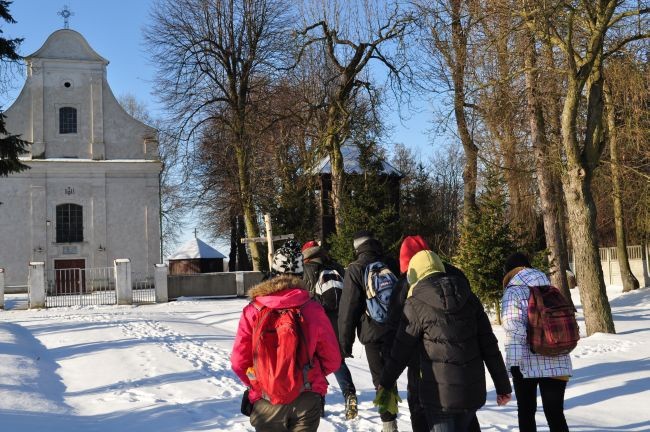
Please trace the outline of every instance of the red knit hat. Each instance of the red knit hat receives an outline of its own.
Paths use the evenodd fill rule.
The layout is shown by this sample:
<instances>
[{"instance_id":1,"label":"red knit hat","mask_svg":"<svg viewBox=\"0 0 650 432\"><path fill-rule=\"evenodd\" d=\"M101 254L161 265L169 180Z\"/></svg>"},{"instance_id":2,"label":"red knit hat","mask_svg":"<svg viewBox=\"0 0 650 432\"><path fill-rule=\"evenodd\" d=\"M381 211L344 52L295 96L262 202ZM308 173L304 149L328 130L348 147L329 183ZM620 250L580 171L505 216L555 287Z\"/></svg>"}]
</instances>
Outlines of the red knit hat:
<instances>
[{"instance_id":1,"label":"red knit hat","mask_svg":"<svg viewBox=\"0 0 650 432\"><path fill-rule=\"evenodd\" d=\"M309 241L302 245L301 252L304 252L305 250L310 248L319 246L318 242L314 240L310 241Z\"/></svg>"},{"instance_id":2,"label":"red knit hat","mask_svg":"<svg viewBox=\"0 0 650 432\"><path fill-rule=\"evenodd\" d=\"M408 266L411 259L415 254L423 250L429 250L429 246L421 236L417 235L415 236L407 236L403 241L400 250L400 272L405 274L408 269Z\"/></svg>"}]
</instances>

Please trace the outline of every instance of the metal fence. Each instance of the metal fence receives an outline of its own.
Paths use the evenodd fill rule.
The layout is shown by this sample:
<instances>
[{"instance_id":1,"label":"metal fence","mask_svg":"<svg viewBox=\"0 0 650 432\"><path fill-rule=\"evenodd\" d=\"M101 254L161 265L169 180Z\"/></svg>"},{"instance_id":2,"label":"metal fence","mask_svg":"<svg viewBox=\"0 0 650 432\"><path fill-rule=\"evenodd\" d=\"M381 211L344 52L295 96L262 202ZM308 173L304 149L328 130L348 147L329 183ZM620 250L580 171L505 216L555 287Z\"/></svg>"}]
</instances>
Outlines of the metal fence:
<instances>
[{"instance_id":1,"label":"metal fence","mask_svg":"<svg viewBox=\"0 0 650 432\"><path fill-rule=\"evenodd\" d=\"M154 276L147 274L134 272L132 275L132 283L133 303L136 304L155 303L156 300L155 295Z\"/></svg>"},{"instance_id":2,"label":"metal fence","mask_svg":"<svg viewBox=\"0 0 650 432\"><path fill-rule=\"evenodd\" d=\"M46 307L98 305L109 305L116 304L115 277L113 267L103 267L99 268L78 268L50 270L46 272L47 287L46 292Z\"/></svg>"}]
</instances>

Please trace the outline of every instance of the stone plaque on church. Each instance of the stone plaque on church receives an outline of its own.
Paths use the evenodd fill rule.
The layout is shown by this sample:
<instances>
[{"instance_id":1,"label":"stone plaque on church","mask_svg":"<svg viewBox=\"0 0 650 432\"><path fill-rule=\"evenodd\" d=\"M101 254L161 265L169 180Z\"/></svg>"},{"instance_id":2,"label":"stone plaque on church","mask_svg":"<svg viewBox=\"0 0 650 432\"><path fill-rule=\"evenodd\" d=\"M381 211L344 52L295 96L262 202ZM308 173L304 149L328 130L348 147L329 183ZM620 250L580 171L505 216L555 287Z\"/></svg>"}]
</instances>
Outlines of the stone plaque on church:
<instances>
[{"instance_id":1,"label":"stone plaque on church","mask_svg":"<svg viewBox=\"0 0 650 432\"><path fill-rule=\"evenodd\" d=\"M67 255L77 254L78 252L78 247L76 246L63 246L62 249L62 254Z\"/></svg>"}]
</instances>

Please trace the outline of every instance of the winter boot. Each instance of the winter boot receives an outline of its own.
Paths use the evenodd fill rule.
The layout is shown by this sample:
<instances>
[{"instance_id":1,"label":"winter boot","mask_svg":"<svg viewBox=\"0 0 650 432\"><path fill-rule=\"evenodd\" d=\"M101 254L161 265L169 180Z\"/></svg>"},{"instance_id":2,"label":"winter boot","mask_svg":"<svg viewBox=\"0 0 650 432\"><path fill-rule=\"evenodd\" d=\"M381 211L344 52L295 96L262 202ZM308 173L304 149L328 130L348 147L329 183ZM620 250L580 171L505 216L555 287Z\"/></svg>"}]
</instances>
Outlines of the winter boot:
<instances>
[{"instance_id":1,"label":"winter boot","mask_svg":"<svg viewBox=\"0 0 650 432\"><path fill-rule=\"evenodd\" d=\"M346 420L350 420L356 418L358 413L357 402L357 397L355 393L349 393L345 398L345 414Z\"/></svg>"},{"instance_id":2,"label":"winter boot","mask_svg":"<svg viewBox=\"0 0 650 432\"><path fill-rule=\"evenodd\" d=\"M383 422L382 432L398 432L397 424L396 420L391 420L393 421Z\"/></svg>"}]
</instances>

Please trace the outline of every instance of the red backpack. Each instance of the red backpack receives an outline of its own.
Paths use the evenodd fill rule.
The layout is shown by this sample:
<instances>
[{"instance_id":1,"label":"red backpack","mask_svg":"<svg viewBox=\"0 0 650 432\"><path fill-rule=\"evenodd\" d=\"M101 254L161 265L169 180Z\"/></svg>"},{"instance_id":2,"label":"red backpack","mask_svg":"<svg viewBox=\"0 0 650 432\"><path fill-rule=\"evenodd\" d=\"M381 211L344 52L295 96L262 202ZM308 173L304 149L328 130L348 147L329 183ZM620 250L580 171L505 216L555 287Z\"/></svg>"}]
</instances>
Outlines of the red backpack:
<instances>
[{"instance_id":1,"label":"red backpack","mask_svg":"<svg viewBox=\"0 0 650 432\"><path fill-rule=\"evenodd\" d=\"M575 348L580 337L578 324L575 316L576 310L574 306L569 303L558 289L552 286L529 286L530 292L528 303L528 314L527 341L533 353L549 356L567 354Z\"/></svg>"},{"instance_id":2,"label":"red backpack","mask_svg":"<svg viewBox=\"0 0 650 432\"><path fill-rule=\"evenodd\" d=\"M253 365L255 377L264 397L273 404L287 404L296 399L302 391L311 390L311 385L308 379L308 372L313 366L312 360L302 329L303 316L301 311L303 306L293 308L279 309L268 308L254 301L254 305L259 311L258 319L252 335L253 347Z\"/></svg>"}]
</instances>

